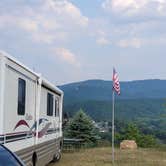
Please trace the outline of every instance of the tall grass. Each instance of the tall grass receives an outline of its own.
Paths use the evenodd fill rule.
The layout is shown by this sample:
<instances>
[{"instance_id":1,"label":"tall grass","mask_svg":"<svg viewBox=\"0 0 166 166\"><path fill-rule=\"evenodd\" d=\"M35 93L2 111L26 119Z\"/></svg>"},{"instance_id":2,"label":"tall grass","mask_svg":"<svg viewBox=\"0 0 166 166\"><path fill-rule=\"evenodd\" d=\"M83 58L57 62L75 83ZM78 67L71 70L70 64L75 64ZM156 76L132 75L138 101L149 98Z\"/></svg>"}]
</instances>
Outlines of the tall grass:
<instances>
[{"instance_id":1,"label":"tall grass","mask_svg":"<svg viewBox=\"0 0 166 166\"><path fill-rule=\"evenodd\" d=\"M147 149L127 150L122 150L116 149L115 152L115 166L166 166L166 149L161 149L163 150L157 149ZM94 149L80 150L79 152L67 153L63 153L62 160L61 158L60 162L55 164L55 166L112 166L111 152L111 148L92 148ZM54 164L50 164L50 166L54 166Z\"/></svg>"}]
</instances>

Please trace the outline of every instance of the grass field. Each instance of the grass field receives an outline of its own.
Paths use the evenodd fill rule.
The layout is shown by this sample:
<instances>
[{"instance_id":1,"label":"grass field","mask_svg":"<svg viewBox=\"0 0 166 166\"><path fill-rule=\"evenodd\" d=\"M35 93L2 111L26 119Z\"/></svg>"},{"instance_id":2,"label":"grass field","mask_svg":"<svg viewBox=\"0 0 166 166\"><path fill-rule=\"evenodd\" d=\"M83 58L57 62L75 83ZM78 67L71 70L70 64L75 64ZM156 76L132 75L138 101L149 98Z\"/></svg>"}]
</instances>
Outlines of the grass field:
<instances>
[{"instance_id":1,"label":"grass field","mask_svg":"<svg viewBox=\"0 0 166 166\"><path fill-rule=\"evenodd\" d=\"M115 166L166 166L166 150L151 149L147 149L127 150L122 150L116 149L115 154ZM58 163L54 164L52 163L48 165L51 166L110 166L112 165L111 154L111 148L96 148L92 149L82 150L78 152L67 153L63 153L62 158Z\"/></svg>"}]
</instances>

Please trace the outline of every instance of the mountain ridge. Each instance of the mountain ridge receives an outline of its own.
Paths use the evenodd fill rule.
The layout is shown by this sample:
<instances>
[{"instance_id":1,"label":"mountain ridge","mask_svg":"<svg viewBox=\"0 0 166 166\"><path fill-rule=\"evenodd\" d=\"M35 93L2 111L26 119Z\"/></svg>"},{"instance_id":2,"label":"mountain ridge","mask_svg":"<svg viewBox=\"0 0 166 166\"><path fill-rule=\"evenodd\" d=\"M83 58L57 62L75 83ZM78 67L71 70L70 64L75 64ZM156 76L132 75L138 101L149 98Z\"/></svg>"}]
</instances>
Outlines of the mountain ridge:
<instances>
[{"instance_id":1,"label":"mountain ridge","mask_svg":"<svg viewBox=\"0 0 166 166\"><path fill-rule=\"evenodd\" d=\"M71 102L91 100L108 101L112 99L112 81L106 80L100 80L97 79L93 80L89 80L78 82L66 84L58 87L63 90L65 95L64 98L66 102ZM121 95L117 97L119 98L117 99L143 99L161 99L166 98L166 80L154 79L149 79L145 80L124 81L120 81L121 89Z\"/></svg>"}]
</instances>

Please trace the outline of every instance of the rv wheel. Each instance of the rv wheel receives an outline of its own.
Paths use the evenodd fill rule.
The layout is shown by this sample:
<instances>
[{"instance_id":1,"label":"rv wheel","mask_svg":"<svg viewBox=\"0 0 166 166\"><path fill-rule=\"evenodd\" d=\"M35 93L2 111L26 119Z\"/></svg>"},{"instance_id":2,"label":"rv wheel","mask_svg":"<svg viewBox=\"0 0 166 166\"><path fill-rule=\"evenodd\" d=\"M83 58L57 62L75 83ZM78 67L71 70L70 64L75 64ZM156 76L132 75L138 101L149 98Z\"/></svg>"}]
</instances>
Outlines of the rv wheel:
<instances>
[{"instance_id":1,"label":"rv wheel","mask_svg":"<svg viewBox=\"0 0 166 166\"><path fill-rule=\"evenodd\" d=\"M54 162L58 162L61 158L61 149L59 149L58 153L55 154L52 161Z\"/></svg>"}]
</instances>

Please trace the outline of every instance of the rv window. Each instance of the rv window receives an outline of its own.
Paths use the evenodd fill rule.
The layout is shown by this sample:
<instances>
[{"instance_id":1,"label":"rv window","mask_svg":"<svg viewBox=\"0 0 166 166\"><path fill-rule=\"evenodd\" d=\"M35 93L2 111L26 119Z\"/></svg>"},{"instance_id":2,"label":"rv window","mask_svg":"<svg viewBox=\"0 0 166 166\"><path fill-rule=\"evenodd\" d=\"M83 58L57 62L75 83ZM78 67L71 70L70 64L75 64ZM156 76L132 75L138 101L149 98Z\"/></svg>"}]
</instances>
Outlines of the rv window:
<instances>
[{"instance_id":1,"label":"rv window","mask_svg":"<svg viewBox=\"0 0 166 166\"><path fill-rule=\"evenodd\" d=\"M59 104L58 100L55 100L55 116L58 117L59 115Z\"/></svg>"},{"instance_id":2,"label":"rv window","mask_svg":"<svg viewBox=\"0 0 166 166\"><path fill-rule=\"evenodd\" d=\"M47 95L47 115L49 116L53 116L53 95L49 93Z\"/></svg>"},{"instance_id":3,"label":"rv window","mask_svg":"<svg viewBox=\"0 0 166 166\"><path fill-rule=\"evenodd\" d=\"M17 112L18 110L18 115L24 115L25 113L25 103L26 89L26 84L25 80L24 80L20 78L18 80L18 108Z\"/></svg>"}]
</instances>

